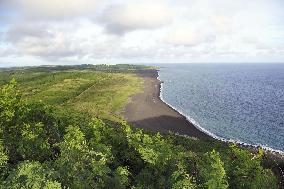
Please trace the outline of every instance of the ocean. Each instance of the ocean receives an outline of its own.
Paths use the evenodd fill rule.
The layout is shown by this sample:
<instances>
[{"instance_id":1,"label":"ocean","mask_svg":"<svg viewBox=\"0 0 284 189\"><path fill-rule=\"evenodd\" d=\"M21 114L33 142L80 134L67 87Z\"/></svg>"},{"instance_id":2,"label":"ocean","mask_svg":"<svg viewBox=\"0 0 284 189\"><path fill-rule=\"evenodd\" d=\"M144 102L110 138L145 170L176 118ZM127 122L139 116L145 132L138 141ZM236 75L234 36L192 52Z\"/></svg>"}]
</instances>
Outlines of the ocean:
<instances>
[{"instance_id":1,"label":"ocean","mask_svg":"<svg viewBox=\"0 0 284 189\"><path fill-rule=\"evenodd\" d=\"M163 81L161 89L161 99L184 115L200 129L214 137L225 140L231 140L252 145L260 145L264 147L284 152L284 64L243 64L160 64L159 80Z\"/></svg>"}]
</instances>

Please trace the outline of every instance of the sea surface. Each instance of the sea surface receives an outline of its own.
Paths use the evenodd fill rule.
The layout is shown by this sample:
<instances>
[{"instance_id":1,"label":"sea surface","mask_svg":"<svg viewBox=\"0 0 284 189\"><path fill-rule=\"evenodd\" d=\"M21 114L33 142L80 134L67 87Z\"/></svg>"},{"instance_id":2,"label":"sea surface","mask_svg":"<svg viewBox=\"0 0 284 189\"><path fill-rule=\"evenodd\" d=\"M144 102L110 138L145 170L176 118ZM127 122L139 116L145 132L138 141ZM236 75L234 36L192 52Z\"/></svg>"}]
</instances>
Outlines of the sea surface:
<instances>
[{"instance_id":1,"label":"sea surface","mask_svg":"<svg viewBox=\"0 0 284 189\"><path fill-rule=\"evenodd\" d=\"M168 104L183 114L192 122L202 130L217 138L236 141L254 145L259 145L284 152L284 64L273 64L268 63L266 64L165 64L157 65L160 67L159 78L163 82L161 92L161 98Z\"/></svg>"}]
</instances>

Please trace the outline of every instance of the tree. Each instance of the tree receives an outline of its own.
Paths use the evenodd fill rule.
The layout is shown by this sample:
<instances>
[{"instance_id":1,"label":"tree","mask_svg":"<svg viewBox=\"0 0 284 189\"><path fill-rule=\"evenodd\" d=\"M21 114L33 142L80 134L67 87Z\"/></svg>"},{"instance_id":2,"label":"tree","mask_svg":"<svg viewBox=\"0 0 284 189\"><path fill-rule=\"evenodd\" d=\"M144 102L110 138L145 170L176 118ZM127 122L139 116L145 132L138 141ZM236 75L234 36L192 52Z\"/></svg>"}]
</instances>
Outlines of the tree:
<instances>
[{"instance_id":1,"label":"tree","mask_svg":"<svg viewBox=\"0 0 284 189\"><path fill-rule=\"evenodd\" d=\"M133 132L129 132L128 135L128 140L130 144L131 145L138 151L144 161L152 165L156 165L161 167L167 163L173 156L174 154L174 150L172 150L172 145L165 140L159 133L153 136L152 136L148 134L144 134L140 129L139 131Z\"/></svg>"},{"instance_id":2,"label":"tree","mask_svg":"<svg viewBox=\"0 0 284 189\"><path fill-rule=\"evenodd\" d=\"M62 184L67 187L74 188L103 188L105 184L105 181L110 170L106 165L109 159L108 154L105 154L101 151L96 151L95 149L94 142L92 147L89 147L85 138L84 134L78 126L69 126L66 131L63 142L59 143L60 153L60 157L56 161L56 167L58 171L58 176Z\"/></svg>"},{"instance_id":3,"label":"tree","mask_svg":"<svg viewBox=\"0 0 284 189\"><path fill-rule=\"evenodd\" d=\"M276 175L273 175L272 171L268 169L264 169L261 165L262 155L263 157L263 152L261 149L257 154L253 154L246 150L239 148L235 145L231 145L232 155L233 162L230 164L231 168L229 178L230 176L230 182L232 187L236 188L240 188L247 189L245 188L260 189L265 189L267 188L274 189L278 188L277 184L277 180L275 176Z\"/></svg>"},{"instance_id":4,"label":"tree","mask_svg":"<svg viewBox=\"0 0 284 189\"><path fill-rule=\"evenodd\" d=\"M3 128L5 124L10 124L14 123L15 125L16 119L14 118L20 118L23 114L23 101L21 101L21 95L20 93L16 88L17 83L15 79L12 79L9 84L5 85L1 90L0 95L0 126Z\"/></svg>"},{"instance_id":5,"label":"tree","mask_svg":"<svg viewBox=\"0 0 284 189\"><path fill-rule=\"evenodd\" d=\"M1 169L1 168L5 166L7 162L8 158L8 157L5 152L4 149L1 139L0 141L0 171Z\"/></svg>"},{"instance_id":6,"label":"tree","mask_svg":"<svg viewBox=\"0 0 284 189\"><path fill-rule=\"evenodd\" d=\"M209 157L207 158L208 162L208 167L206 167L203 171L203 175L205 179L206 182L205 183L206 188L211 189L224 189L228 188L228 184L226 179L226 175L224 167L224 163L222 162L220 158L219 153L214 150L213 151L206 155Z\"/></svg>"},{"instance_id":7,"label":"tree","mask_svg":"<svg viewBox=\"0 0 284 189\"><path fill-rule=\"evenodd\" d=\"M9 175L6 179L2 184L2 186L0 183L0 188L14 189L25 188L31 188L38 189L36 188L49 189L59 189L61 188L61 184L51 178L52 171L47 168L45 168L38 162L32 162L26 161L19 164L16 169L12 170Z\"/></svg>"},{"instance_id":8,"label":"tree","mask_svg":"<svg viewBox=\"0 0 284 189\"><path fill-rule=\"evenodd\" d=\"M115 170L114 177L110 183L108 184L108 188L114 188L118 189L127 188L127 187L129 184L129 180L128 178L130 173L128 169L126 168L128 167L124 167L120 166Z\"/></svg>"},{"instance_id":9,"label":"tree","mask_svg":"<svg viewBox=\"0 0 284 189\"><path fill-rule=\"evenodd\" d=\"M0 96L0 128L2 131L2 135L4 147L12 161L18 159L19 154L17 154L18 142L21 135L21 130L19 129L19 125L22 124L22 119L24 115L27 110L25 107L24 103L21 99L21 96L19 92L16 88L16 82L13 78L10 83L6 85L1 89Z\"/></svg>"},{"instance_id":10,"label":"tree","mask_svg":"<svg viewBox=\"0 0 284 189\"><path fill-rule=\"evenodd\" d=\"M50 148L51 148L50 144L48 142L48 137L46 132L44 129L44 125L41 123L29 124L25 124L25 122L22 126L21 136L18 147L17 152L21 155L23 159L28 160L26 159L33 160L42 160L46 159L51 156L51 152Z\"/></svg>"},{"instance_id":11,"label":"tree","mask_svg":"<svg viewBox=\"0 0 284 189\"><path fill-rule=\"evenodd\" d=\"M37 124L39 123L42 124L42 127L48 138L48 141L51 146L54 144L59 142L62 138L63 133L63 129L60 133L58 126L59 118L56 117L54 112L51 106L47 105L44 103L40 101L41 102L36 102L28 103L26 108L28 109L28 110L25 115L24 123ZM66 125L64 125L64 129L65 129Z\"/></svg>"},{"instance_id":12,"label":"tree","mask_svg":"<svg viewBox=\"0 0 284 189\"><path fill-rule=\"evenodd\" d=\"M54 133L57 133L57 126L54 121L54 119L47 110L47 106L41 103L29 104L22 100L20 92L16 89L16 81L13 79L11 82L3 87L0 92L0 122L1 136L3 140L4 149L7 151L9 157L9 161L13 163L24 160L34 160L43 162L45 160L50 158L52 154L52 145L58 140L58 136Z\"/></svg>"},{"instance_id":13,"label":"tree","mask_svg":"<svg viewBox=\"0 0 284 189\"><path fill-rule=\"evenodd\" d=\"M139 188L177 188L175 189L184 188L195 188L196 186L193 181L193 178L187 174L184 167L181 162L182 162L184 157L184 153L179 151L174 148L170 141L158 133L154 135L143 133L142 130L133 130L126 124L124 128L130 147L131 145L137 151L144 162L144 164L141 170L135 178L135 186Z\"/></svg>"},{"instance_id":14,"label":"tree","mask_svg":"<svg viewBox=\"0 0 284 189\"><path fill-rule=\"evenodd\" d=\"M178 163L177 166L178 169L172 173L171 178L171 182L173 183L171 188L174 189L192 189L196 188L196 184L194 182L192 177L187 173L186 172L184 166L180 163Z\"/></svg>"}]
</instances>

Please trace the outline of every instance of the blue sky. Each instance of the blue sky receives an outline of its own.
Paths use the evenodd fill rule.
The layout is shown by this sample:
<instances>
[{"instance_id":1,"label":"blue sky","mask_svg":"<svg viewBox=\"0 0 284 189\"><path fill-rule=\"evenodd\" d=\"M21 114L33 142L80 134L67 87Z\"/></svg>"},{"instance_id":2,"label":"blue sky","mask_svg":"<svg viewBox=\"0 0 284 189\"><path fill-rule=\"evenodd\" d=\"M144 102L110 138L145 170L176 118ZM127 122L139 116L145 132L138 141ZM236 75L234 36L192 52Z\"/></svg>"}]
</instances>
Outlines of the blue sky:
<instances>
[{"instance_id":1,"label":"blue sky","mask_svg":"<svg viewBox=\"0 0 284 189\"><path fill-rule=\"evenodd\" d=\"M176 1L172 0L74 0L1 0L0 5L0 67L51 64L116 63L161 63L222 62L284 62L284 0L276 0L180 0Z\"/></svg>"}]
</instances>

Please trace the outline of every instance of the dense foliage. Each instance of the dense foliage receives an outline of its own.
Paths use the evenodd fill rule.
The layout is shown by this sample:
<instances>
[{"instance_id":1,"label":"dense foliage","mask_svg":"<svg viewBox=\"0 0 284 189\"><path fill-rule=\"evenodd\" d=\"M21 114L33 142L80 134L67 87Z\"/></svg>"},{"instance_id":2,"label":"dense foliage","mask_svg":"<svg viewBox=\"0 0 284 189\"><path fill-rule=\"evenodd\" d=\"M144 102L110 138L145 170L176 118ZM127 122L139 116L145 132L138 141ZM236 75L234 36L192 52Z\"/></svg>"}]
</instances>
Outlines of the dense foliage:
<instances>
[{"instance_id":1,"label":"dense foliage","mask_svg":"<svg viewBox=\"0 0 284 189\"><path fill-rule=\"evenodd\" d=\"M75 114L68 114L64 117L56 115L52 107L40 102L28 102L23 99L21 93L18 91L16 81L12 80L9 84L3 86L0 93L0 188L142 188L172 188L176 189L207 188L213 189L230 188L277 188L277 180L270 169L265 169L262 165L262 150L255 154L233 145L229 147L227 145L215 146L214 141L207 141L207 147L196 147L189 145L194 140L172 135L164 136L157 134L146 133L138 129L134 129L125 122L117 122L95 118L88 121L82 117L74 119Z\"/></svg>"}]
</instances>

